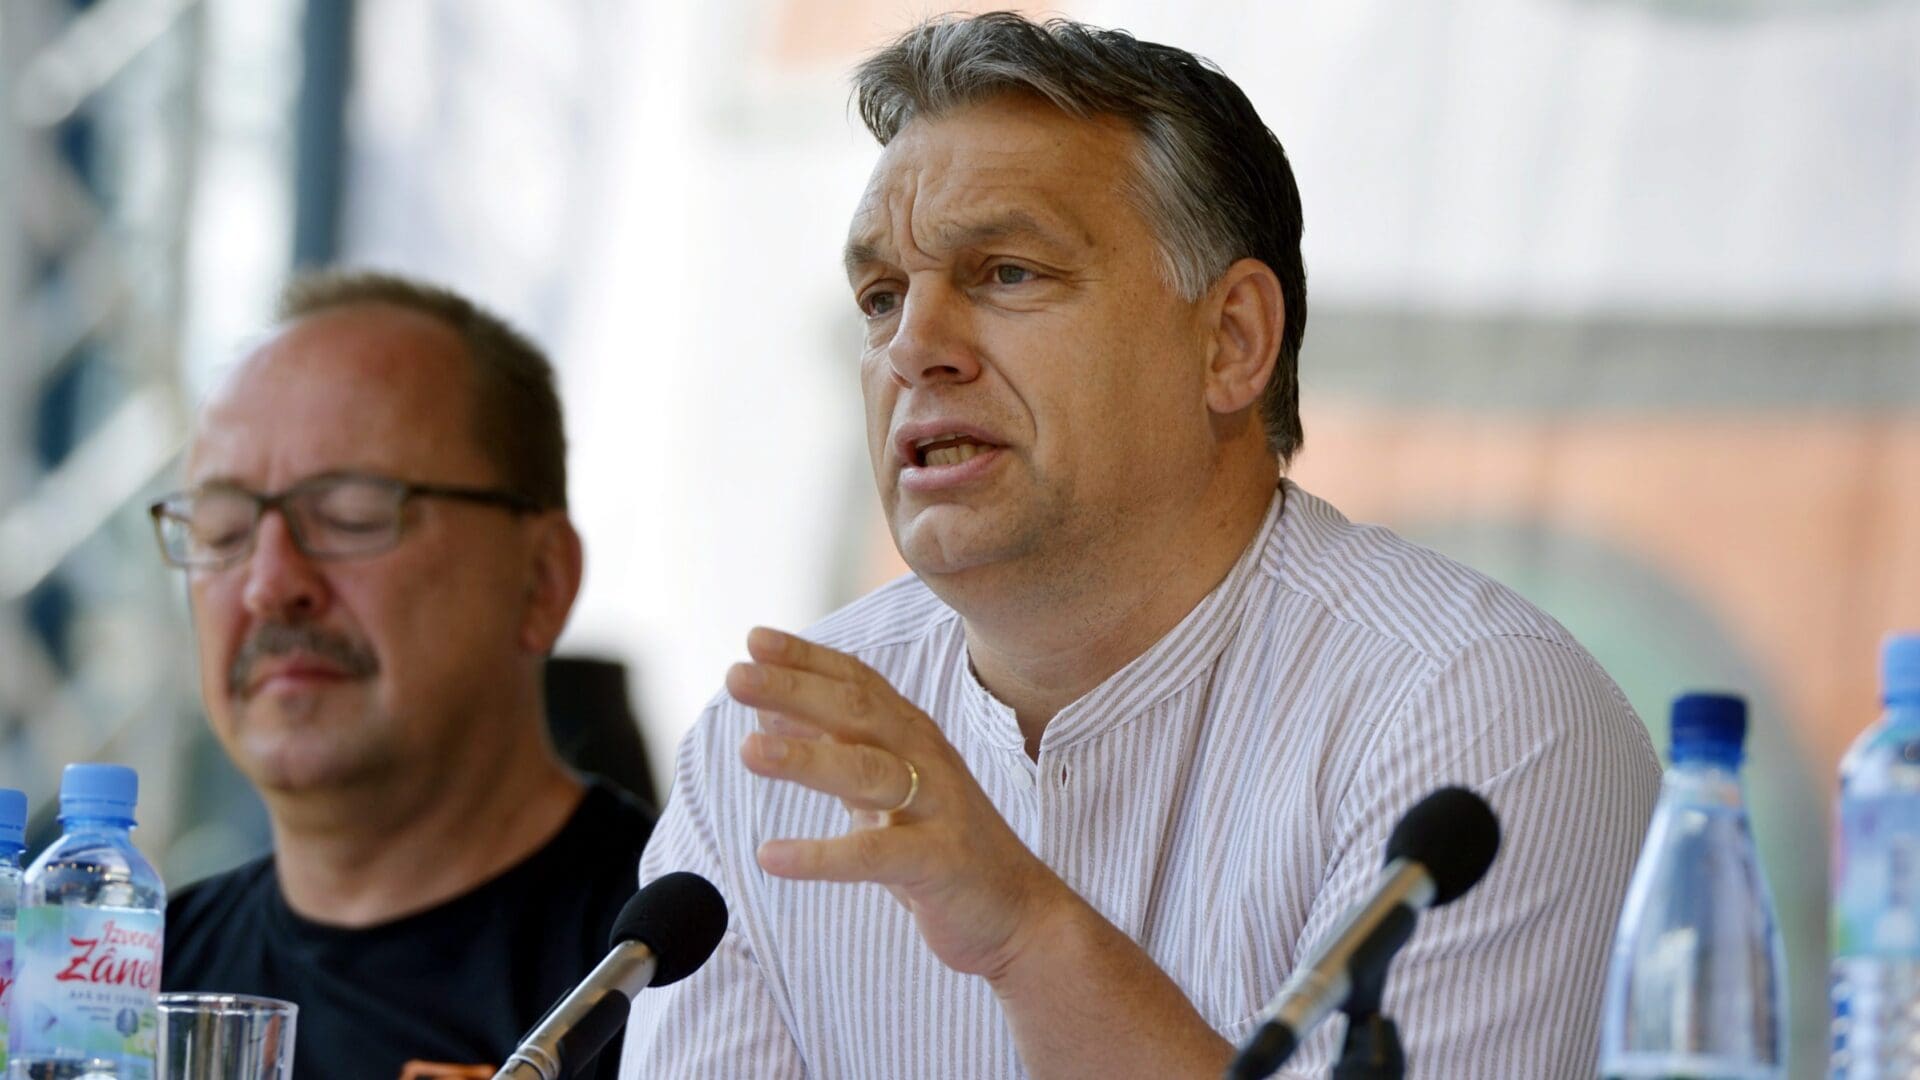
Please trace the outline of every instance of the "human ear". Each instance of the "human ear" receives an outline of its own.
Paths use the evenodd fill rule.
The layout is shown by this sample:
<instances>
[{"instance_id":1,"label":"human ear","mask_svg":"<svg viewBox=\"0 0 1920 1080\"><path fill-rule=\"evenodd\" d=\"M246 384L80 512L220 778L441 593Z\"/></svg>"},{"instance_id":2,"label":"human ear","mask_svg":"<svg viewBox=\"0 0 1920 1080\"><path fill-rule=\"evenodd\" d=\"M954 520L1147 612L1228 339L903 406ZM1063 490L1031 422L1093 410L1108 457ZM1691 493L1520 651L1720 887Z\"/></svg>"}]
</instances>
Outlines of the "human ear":
<instances>
[{"instance_id":1,"label":"human ear","mask_svg":"<svg viewBox=\"0 0 1920 1080\"><path fill-rule=\"evenodd\" d=\"M1286 315L1280 285L1274 272L1261 261L1245 257L1230 266L1209 291L1211 303L1211 356L1207 370L1206 399L1210 410L1219 415L1234 415L1256 404L1273 374Z\"/></svg>"},{"instance_id":2,"label":"human ear","mask_svg":"<svg viewBox=\"0 0 1920 1080\"><path fill-rule=\"evenodd\" d=\"M583 574L583 548L578 534L563 512L550 511L534 522L535 536L529 556L530 563L526 601L521 620L520 645L528 652L539 655L550 654L565 625L579 590Z\"/></svg>"}]
</instances>

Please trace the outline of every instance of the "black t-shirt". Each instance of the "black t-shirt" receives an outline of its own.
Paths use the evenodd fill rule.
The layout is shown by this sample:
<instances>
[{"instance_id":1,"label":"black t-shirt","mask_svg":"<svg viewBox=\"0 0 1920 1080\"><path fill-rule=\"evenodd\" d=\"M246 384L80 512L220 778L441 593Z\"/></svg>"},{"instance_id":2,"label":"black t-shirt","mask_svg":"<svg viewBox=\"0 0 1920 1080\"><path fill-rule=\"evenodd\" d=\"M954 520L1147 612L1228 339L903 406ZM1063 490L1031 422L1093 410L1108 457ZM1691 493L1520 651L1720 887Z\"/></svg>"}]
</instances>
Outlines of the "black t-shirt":
<instances>
[{"instance_id":1,"label":"black t-shirt","mask_svg":"<svg viewBox=\"0 0 1920 1080\"><path fill-rule=\"evenodd\" d=\"M350 929L313 923L292 912L281 895L271 856L187 887L171 898L166 917L163 989L257 994L296 1002L296 1080L488 1080L532 1025L607 954L610 929L620 909L636 890L638 860L654 821L649 810L603 783L594 783L562 830L539 851L476 889L424 912L374 927ZM601 1054L591 1076L615 1080L619 1055L618 1037Z\"/></svg>"}]
</instances>

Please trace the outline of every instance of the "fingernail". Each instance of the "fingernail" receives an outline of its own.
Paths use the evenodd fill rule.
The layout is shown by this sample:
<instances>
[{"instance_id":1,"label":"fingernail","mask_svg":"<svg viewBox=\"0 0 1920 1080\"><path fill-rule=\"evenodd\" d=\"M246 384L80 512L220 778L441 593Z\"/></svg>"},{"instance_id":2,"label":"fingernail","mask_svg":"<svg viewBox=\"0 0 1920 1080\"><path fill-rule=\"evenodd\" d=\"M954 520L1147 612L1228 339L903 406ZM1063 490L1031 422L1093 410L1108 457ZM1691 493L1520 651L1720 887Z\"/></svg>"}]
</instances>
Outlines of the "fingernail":
<instances>
[{"instance_id":1,"label":"fingernail","mask_svg":"<svg viewBox=\"0 0 1920 1080\"><path fill-rule=\"evenodd\" d=\"M756 646L760 652L778 656L786 649L787 637L783 632L767 627L756 627L750 634L750 644Z\"/></svg>"},{"instance_id":2,"label":"fingernail","mask_svg":"<svg viewBox=\"0 0 1920 1080\"><path fill-rule=\"evenodd\" d=\"M733 671L734 678L741 684L750 688L760 688L766 684L766 673L756 665L744 663L734 664Z\"/></svg>"},{"instance_id":3,"label":"fingernail","mask_svg":"<svg viewBox=\"0 0 1920 1080\"><path fill-rule=\"evenodd\" d=\"M779 840L770 840L762 843L756 851L756 860L764 871L779 875L789 869L790 857L790 844Z\"/></svg>"},{"instance_id":4,"label":"fingernail","mask_svg":"<svg viewBox=\"0 0 1920 1080\"><path fill-rule=\"evenodd\" d=\"M755 734L757 753L768 761L782 761L788 756L789 748L785 739L777 736L760 733Z\"/></svg>"}]
</instances>

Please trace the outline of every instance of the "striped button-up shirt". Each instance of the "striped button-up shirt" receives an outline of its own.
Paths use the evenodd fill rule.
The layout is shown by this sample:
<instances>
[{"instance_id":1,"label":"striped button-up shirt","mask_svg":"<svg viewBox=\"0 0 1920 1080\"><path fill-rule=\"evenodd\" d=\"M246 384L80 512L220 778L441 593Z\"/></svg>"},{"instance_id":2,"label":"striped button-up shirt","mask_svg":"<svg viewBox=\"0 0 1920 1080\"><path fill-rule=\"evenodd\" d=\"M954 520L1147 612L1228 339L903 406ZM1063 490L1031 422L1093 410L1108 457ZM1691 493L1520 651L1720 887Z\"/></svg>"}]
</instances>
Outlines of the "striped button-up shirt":
<instances>
[{"instance_id":1,"label":"striped button-up shirt","mask_svg":"<svg viewBox=\"0 0 1920 1080\"><path fill-rule=\"evenodd\" d=\"M1386 838L1402 812L1435 786L1466 784L1486 797L1502 820L1503 847L1488 876L1460 901L1428 913L1393 966L1384 1008L1399 1023L1412 1077L1549 1078L1594 1076L1599 1001L1611 929L1658 789L1658 767L1646 733L1616 685L1558 623L1498 583L1377 527L1353 525L1329 505L1286 482L1255 539L1223 582L1163 639L1050 721L1033 760L1013 714L978 682L969 665L961 617L915 579L901 579L834 614L806 635L868 663L939 724L1017 835L1083 897L1147 951L1216 1030L1235 1043L1250 1035L1266 1002L1379 877ZM723 694L679 748L674 790L641 864L642 881L682 868L708 876L729 900L730 926L712 961L682 983L638 995L628 1032L623 1077L992 1078L1026 1075L1000 1006L984 980L946 969L920 941L910 917L881 886L779 880L758 870L754 851L766 839L843 834L848 816L836 799L748 774L737 755L753 714ZM1337 1021L1306 1042L1281 1076L1324 1077L1337 1053Z\"/></svg>"}]
</instances>

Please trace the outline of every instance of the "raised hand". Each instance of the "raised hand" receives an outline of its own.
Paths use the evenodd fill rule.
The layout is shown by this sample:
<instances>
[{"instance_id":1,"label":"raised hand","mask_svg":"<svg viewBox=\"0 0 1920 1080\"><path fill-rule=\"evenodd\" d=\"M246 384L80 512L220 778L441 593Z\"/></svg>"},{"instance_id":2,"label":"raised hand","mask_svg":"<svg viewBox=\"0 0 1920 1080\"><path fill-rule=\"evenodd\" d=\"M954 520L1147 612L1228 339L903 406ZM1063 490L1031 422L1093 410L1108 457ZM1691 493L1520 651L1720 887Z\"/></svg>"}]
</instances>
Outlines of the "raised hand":
<instances>
[{"instance_id":1,"label":"raised hand","mask_svg":"<svg viewBox=\"0 0 1920 1080\"><path fill-rule=\"evenodd\" d=\"M872 670L851 656L763 627L747 638L752 662L734 665L726 686L736 700L759 711L763 729L746 737L739 752L746 767L759 776L796 783L840 799L850 812L852 828L843 836L824 839L775 839L762 844L756 856L764 871L786 878L883 884L911 912L925 941L942 962L961 972L997 978L1044 933L1043 927L1082 902L1020 840L994 807L936 724Z\"/></svg>"}]
</instances>

